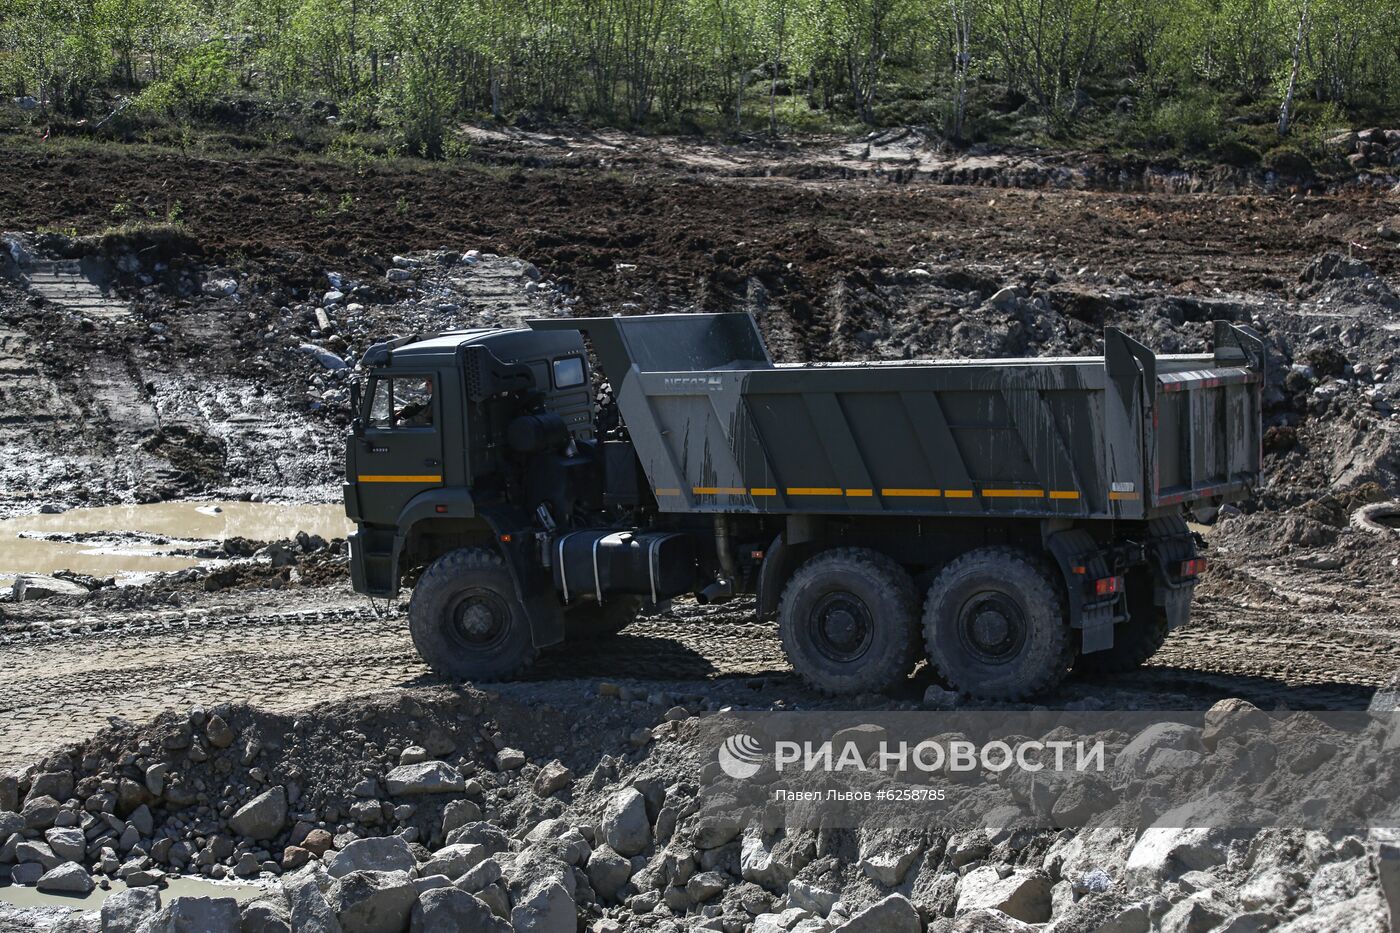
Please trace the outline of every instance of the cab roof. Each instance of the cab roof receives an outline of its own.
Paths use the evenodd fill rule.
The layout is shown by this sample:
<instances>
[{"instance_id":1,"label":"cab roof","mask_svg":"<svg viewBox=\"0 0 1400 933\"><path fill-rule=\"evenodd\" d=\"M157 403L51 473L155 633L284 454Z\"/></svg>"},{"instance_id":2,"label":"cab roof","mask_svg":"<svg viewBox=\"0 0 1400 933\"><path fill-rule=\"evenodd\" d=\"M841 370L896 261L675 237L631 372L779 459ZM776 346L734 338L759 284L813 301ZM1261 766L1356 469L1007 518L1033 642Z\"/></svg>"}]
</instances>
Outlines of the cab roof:
<instances>
[{"instance_id":1,"label":"cab roof","mask_svg":"<svg viewBox=\"0 0 1400 933\"><path fill-rule=\"evenodd\" d=\"M365 364L372 366L432 366L457 365L462 348L472 345L486 345L495 356L504 362L519 362L575 353L583 349L582 338L578 331L539 332L525 328L476 328L443 332L395 345L397 340L373 345L365 355ZM384 359L376 359L381 349Z\"/></svg>"}]
</instances>

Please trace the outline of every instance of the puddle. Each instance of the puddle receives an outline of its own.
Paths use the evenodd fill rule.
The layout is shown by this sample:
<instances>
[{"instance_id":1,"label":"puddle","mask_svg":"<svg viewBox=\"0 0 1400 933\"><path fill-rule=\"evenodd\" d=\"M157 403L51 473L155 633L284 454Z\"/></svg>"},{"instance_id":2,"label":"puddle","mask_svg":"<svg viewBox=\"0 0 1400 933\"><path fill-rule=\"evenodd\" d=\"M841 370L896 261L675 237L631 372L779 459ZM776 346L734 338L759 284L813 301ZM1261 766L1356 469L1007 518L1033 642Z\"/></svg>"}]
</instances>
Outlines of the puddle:
<instances>
[{"instance_id":1,"label":"puddle","mask_svg":"<svg viewBox=\"0 0 1400 933\"><path fill-rule=\"evenodd\" d=\"M109 891L96 886L88 895L44 893L33 887L15 885L7 882L0 884L0 903L6 903L22 909L43 908L66 908L71 910L90 911L99 909L107 897L126 889L126 884L119 880L113 880ZM262 893L262 889L255 885L234 882L216 882L198 877L176 876L167 879L168 885L161 890L162 903L167 904L176 897L233 897L242 902L253 899Z\"/></svg>"},{"instance_id":2,"label":"puddle","mask_svg":"<svg viewBox=\"0 0 1400 933\"><path fill-rule=\"evenodd\" d=\"M186 502L72 509L60 514L33 514L0 521L0 587L7 587L17 573L50 573L65 570L101 577L130 578L138 574L177 570L205 562L197 556L170 552L195 550L234 536L263 541L292 538L299 530L328 539L344 536L353 530L341 504L307 505L228 501ZM78 536L78 540L50 540L53 535Z\"/></svg>"}]
</instances>

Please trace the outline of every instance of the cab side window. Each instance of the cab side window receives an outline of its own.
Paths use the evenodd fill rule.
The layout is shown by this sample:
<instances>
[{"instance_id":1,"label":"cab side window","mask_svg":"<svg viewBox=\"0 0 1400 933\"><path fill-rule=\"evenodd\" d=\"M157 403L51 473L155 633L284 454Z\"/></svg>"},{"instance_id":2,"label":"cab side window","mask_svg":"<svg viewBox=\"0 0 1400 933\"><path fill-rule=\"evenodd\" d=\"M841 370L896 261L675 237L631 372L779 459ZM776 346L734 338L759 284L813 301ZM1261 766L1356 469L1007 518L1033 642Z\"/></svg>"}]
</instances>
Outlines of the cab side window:
<instances>
[{"instance_id":1,"label":"cab side window","mask_svg":"<svg viewBox=\"0 0 1400 933\"><path fill-rule=\"evenodd\" d=\"M376 379L372 391L369 424L374 427L383 429L429 427L433 426L433 378L429 376L386 378Z\"/></svg>"}]
</instances>

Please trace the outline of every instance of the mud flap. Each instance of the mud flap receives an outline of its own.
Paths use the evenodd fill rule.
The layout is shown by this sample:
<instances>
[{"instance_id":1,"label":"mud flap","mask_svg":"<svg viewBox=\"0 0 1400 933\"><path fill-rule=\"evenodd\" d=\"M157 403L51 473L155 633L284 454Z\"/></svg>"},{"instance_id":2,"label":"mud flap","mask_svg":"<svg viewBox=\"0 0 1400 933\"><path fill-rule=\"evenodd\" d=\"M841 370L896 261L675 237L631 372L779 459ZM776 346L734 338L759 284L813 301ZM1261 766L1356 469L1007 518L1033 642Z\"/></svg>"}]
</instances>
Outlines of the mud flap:
<instances>
[{"instance_id":1,"label":"mud flap","mask_svg":"<svg viewBox=\"0 0 1400 933\"><path fill-rule=\"evenodd\" d=\"M543 649L563 642L565 631L564 611L555 593L549 573L539 565L533 528L522 517L509 514L503 510L483 509L479 513L491 528L512 579L517 596L524 607L531 627L532 642L537 649Z\"/></svg>"},{"instance_id":2,"label":"mud flap","mask_svg":"<svg viewBox=\"0 0 1400 933\"><path fill-rule=\"evenodd\" d=\"M1070 627L1081 630L1081 652L1088 653L1110 649L1114 643L1114 625L1124 617L1118 610L1119 599L1115 598L1107 601L1091 601L1085 598L1084 580L1108 576L1107 564L1092 536L1085 531L1076 529L1051 534L1046 540L1046 548L1053 555L1064 579Z\"/></svg>"},{"instance_id":3,"label":"mud flap","mask_svg":"<svg viewBox=\"0 0 1400 933\"><path fill-rule=\"evenodd\" d=\"M1189 621L1194 586L1181 586L1173 589L1165 588L1164 606L1167 620L1168 631L1172 631L1185 624Z\"/></svg>"},{"instance_id":4,"label":"mud flap","mask_svg":"<svg viewBox=\"0 0 1400 933\"><path fill-rule=\"evenodd\" d=\"M1086 654L1110 649L1114 643L1114 624L1118 617L1115 611L1116 602L1085 607L1081 614L1081 651Z\"/></svg>"}]
</instances>

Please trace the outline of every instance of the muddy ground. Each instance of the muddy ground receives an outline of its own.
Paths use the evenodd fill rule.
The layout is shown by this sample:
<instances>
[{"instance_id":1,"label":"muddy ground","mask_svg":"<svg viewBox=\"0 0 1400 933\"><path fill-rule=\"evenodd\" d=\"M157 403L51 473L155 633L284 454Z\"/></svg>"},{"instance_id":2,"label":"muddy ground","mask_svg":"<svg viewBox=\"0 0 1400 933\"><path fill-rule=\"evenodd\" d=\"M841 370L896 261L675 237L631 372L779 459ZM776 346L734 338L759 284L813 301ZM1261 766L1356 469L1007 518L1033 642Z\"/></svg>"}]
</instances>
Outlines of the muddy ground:
<instances>
[{"instance_id":1,"label":"muddy ground","mask_svg":"<svg viewBox=\"0 0 1400 933\"><path fill-rule=\"evenodd\" d=\"M394 333L582 313L740 309L752 311L781 361L1094 353L1104 324L1117 324L1161 351L1205 350L1213 318L1254 324L1272 344L1265 487L1239 512L1203 516L1212 568L1193 619L1141 673L1091 681L1072 677L1045 705L1200 710L1228 697L1269 709L1363 709L1400 663L1400 535L1386 526L1353 528L1356 510L1400 495L1396 311L1400 309L1400 200L1384 192L1263 190L1238 179L1180 178L1174 184L1096 171L1034 172L1008 158L957 171L857 148L830 154L664 149L627 139L527 138L514 134L476 139L476 167L353 165L264 156L235 159L1 140L0 227L13 232L0 259L0 513L197 497L333 502L338 492L347 366L375 339ZM333 546L274 571L250 561L72 597L0 605L0 769L23 764L118 720L140 723L163 710L245 700L278 712L381 690L437 685L411 649L401 607L372 607L349 591L341 553ZM595 694L601 681L638 691L799 709L824 704L789 672L772 626L751 623L745 604L705 608L681 601L668 615L640 620L615 640L547 656L509 696ZM857 698L858 708L916 706L933 679L920 670L900 696ZM151 225L108 228L144 216Z\"/></svg>"}]
</instances>

